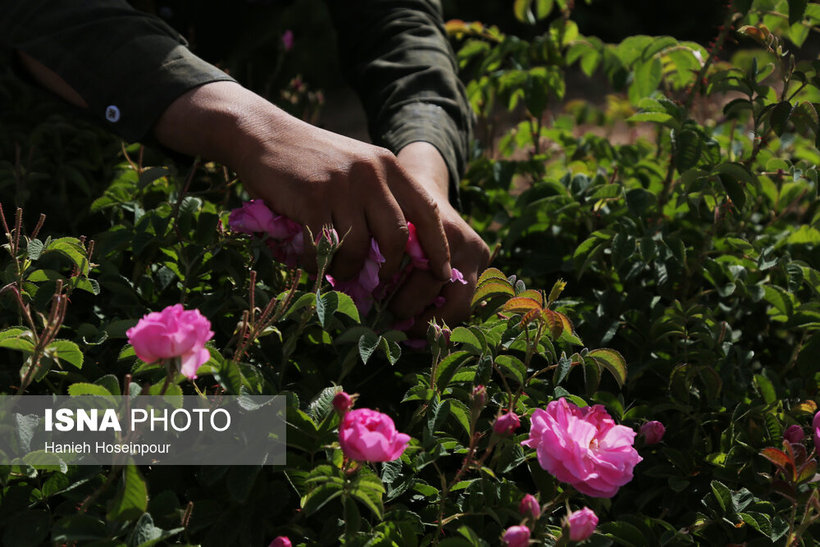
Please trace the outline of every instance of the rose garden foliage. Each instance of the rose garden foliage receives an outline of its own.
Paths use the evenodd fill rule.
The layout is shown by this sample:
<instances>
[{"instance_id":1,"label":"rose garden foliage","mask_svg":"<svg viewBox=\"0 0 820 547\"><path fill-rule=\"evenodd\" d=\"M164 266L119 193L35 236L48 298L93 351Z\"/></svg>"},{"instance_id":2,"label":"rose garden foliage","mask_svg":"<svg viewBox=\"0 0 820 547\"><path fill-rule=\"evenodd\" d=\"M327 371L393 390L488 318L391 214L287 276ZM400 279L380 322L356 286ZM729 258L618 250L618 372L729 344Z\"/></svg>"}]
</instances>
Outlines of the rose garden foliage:
<instances>
[{"instance_id":1,"label":"rose garden foliage","mask_svg":"<svg viewBox=\"0 0 820 547\"><path fill-rule=\"evenodd\" d=\"M248 198L230 172L215 164L171 162L150 148L126 147L32 95L36 92L5 75L0 91L8 105L0 134L0 177L6 237L0 294L0 376L5 394L210 393L284 394L288 399L288 464L284 467L33 467L28 460L0 468L2 545L150 545L154 544L265 545L284 535L295 545L523 545L530 540L553 546L588 540L588 545L813 545L820 537L817 463L820 395L820 212L817 208L820 62L800 57L800 47L820 22L820 6L801 0L733 0L709 47L668 37L633 36L616 45L580 35L567 0L515 0L515 15L539 31L531 41L503 34L487 23L452 21L448 25L480 124L474 157L462 185L462 200L471 222L497 250L493 265L479 280L469 324L429 326L426 341L408 344L381 300L366 312L327 283L273 260L281 248L229 228L230 212ZM196 317L196 344L146 352L129 345L127 331L147 337L164 318ZM568 70L578 70L613 90L605 105L563 100ZM209 357L193 374L170 367L175 357L197 362Z\"/></svg>"}]
</instances>

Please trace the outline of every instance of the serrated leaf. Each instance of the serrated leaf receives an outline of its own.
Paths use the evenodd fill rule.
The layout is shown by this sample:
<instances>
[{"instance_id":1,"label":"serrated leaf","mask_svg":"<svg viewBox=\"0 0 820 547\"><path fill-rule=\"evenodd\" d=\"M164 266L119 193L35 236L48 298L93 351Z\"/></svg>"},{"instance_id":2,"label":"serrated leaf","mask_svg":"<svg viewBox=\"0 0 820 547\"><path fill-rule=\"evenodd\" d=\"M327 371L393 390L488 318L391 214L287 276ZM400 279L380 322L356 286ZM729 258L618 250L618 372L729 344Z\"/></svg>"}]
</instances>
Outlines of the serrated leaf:
<instances>
[{"instance_id":1,"label":"serrated leaf","mask_svg":"<svg viewBox=\"0 0 820 547\"><path fill-rule=\"evenodd\" d=\"M381 340L381 337L372 331L368 331L359 338L358 347L360 356L364 364L366 364L378 347Z\"/></svg>"},{"instance_id":2,"label":"serrated leaf","mask_svg":"<svg viewBox=\"0 0 820 547\"><path fill-rule=\"evenodd\" d=\"M44 248L43 242L38 239L32 239L27 241L27 255L30 260L38 260Z\"/></svg>"},{"instance_id":3,"label":"serrated leaf","mask_svg":"<svg viewBox=\"0 0 820 547\"><path fill-rule=\"evenodd\" d=\"M68 387L68 394L73 397L91 395L105 397L111 399L112 395L107 388L101 385L79 382L81 383L74 383Z\"/></svg>"},{"instance_id":4,"label":"serrated leaf","mask_svg":"<svg viewBox=\"0 0 820 547\"><path fill-rule=\"evenodd\" d=\"M519 359L513 355L501 354L495 360L496 366L506 375L516 380L519 385L524 385L526 377L527 371L526 365Z\"/></svg>"},{"instance_id":5,"label":"serrated leaf","mask_svg":"<svg viewBox=\"0 0 820 547\"><path fill-rule=\"evenodd\" d=\"M470 421L471 413L469 408L465 404L458 400L454 399L450 399L450 414L462 428L469 437L470 433Z\"/></svg>"},{"instance_id":6,"label":"serrated leaf","mask_svg":"<svg viewBox=\"0 0 820 547\"><path fill-rule=\"evenodd\" d=\"M463 350L449 353L440 363L436 370L436 385L440 391L447 387L459 368L465 364L471 357L473 353Z\"/></svg>"},{"instance_id":7,"label":"serrated leaf","mask_svg":"<svg viewBox=\"0 0 820 547\"><path fill-rule=\"evenodd\" d=\"M525 313L534 310L541 310L541 303L532 298L523 296L517 296L508 300L499 310L503 312L518 313Z\"/></svg>"},{"instance_id":8,"label":"serrated leaf","mask_svg":"<svg viewBox=\"0 0 820 547\"><path fill-rule=\"evenodd\" d=\"M87 276L89 269L89 265L87 257L87 253L82 243L79 239L72 237L63 237L48 242L42 252L44 253L55 252L64 256L71 261L81 275Z\"/></svg>"},{"instance_id":9,"label":"serrated leaf","mask_svg":"<svg viewBox=\"0 0 820 547\"><path fill-rule=\"evenodd\" d=\"M22 327L10 327L0 331L0 347L22 351L29 353L33 353L34 349L33 336L30 330Z\"/></svg>"},{"instance_id":10,"label":"serrated leaf","mask_svg":"<svg viewBox=\"0 0 820 547\"><path fill-rule=\"evenodd\" d=\"M46 355L56 358L77 368L82 368L83 362L83 355L78 345L72 341L59 339L49 344L46 349Z\"/></svg>"},{"instance_id":11,"label":"serrated leaf","mask_svg":"<svg viewBox=\"0 0 820 547\"><path fill-rule=\"evenodd\" d=\"M776 448L769 447L762 450L760 454L777 466L785 470L788 467L794 467L794 463L786 453Z\"/></svg>"},{"instance_id":12,"label":"serrated leaf","mask_svg":"<svg viewBox=\"0 0 820 547\"><path fill-rule=\"evenodd\" d=\"M514 296L515 293L513 288L505 278L503 281L495 279L489 279L478 286L471 301L471 306L475 306L476 304L493 296L504 295Z\"/></svg>"},{"instance_id":13,"label":"serrated leaf","mask_svg":"<svg viewBox=\"0 0 820 547\"><path fill-rule=\"evenodd\" d=\"M109 521L118 520L133 520L137 519L146 511L148 502L148 493L146 484L137 467L133 465L127 465L123 470L120 488L116 496L110 503L107 518Z\"/></svg>"},{"instance_id":14,"label":"serrated leaf","mask_svg":"<svg viewBox=\"0 0 820 547\"><path fill-rule=\"evenodd\" d=\"M467 346L468 350L475 354L483 353L484 348L482 342L471 329L464 327L457 327L452 332L450 338L450 343L453 344L458 343Z\"/></svg>"},{"instance_id":15,"label":"serrated leaf","mask_svg":"<svg viewBox=\"0 0 820 547\"><path fill-rule=\"evenodd\" d=\"M621 354L613 349L604 348L590 351L587 355L598 363L602 367L609 371L618 383L619 387L623 387L627 376L627 365L625 360Z\"/></svg>"}]
</instances>

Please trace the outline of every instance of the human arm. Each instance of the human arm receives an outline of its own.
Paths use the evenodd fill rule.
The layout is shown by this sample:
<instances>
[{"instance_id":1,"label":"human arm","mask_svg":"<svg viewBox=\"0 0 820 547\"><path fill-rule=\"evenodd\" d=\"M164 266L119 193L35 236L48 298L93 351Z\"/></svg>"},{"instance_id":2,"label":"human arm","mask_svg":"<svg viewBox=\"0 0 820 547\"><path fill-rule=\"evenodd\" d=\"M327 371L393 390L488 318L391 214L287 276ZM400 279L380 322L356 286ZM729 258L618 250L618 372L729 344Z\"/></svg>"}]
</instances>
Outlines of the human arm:
<instances>
[{"instance_id":1,"label":"human arm","mask_svg":"<svg viewBox=\"0 0 820 547\"><path fill-rule=\"evenodd\" d=\"M488 265L489 253L487 246L462 218L453 205L457 203L458 181L466 163L472 127L472 114L462 86L457 77L457 68L443 25L438 0L352 0L348 2L328 2L338 32L343 64L349 79L360 95L368 115L372 140L396 152L400 163L432 196L438 207L450 249L452 265L463 273L467 284L441 282L422 270L415 270L394 298L391 308L400 317L417 317L416 326L423 331L425 322L434 315L454 323L464 320L469 316L469 304L478 274ZM444 296L446 304L438 310L430 305L437 296Z\"/></svg>"},{"instance_id":2,"label":"human arm","mask_svg":"<svg viewBox=\"0 0 820 547\"><path fill-rule=\"evenodd\" d=\"M419 225L438 278L449 276L448 249L436 208L427 192L405 173L394 156L385 150L319 129L291 117L262 98L233 82L227 75L192 55L179 36L157 19L134 11L122 0L101 0L78 3L66 1L2 0L3 16L0 20L1 41L21 54L25 66L41 84L91 113L129 140L139 140L151 132L163 145L177 151L223 162L237 171L250 193L265 200L276 211L318 232L322 224L332 222L341 233L351 231L331 270L340 279L356 275L367 252L371 232L377 239L387 260L383 274L386 278L399 267L406 237L405 217Z\"/></svg>"}]
</instances>

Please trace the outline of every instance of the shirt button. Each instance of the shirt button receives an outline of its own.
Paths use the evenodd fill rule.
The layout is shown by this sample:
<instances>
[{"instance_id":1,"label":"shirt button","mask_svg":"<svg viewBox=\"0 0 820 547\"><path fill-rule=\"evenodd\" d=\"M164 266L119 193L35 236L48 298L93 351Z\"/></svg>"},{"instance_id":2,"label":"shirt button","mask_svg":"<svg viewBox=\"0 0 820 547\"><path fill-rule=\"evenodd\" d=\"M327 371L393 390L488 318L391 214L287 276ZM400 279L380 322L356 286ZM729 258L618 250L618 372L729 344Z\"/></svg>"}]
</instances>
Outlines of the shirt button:
<instances>
[{"instance_id":1,"label":"shirt button","mask_svg":"<svg viewBox=\"0 0 820 547\"><path fill-rule=\"evenodd\" d=\"M105 117L107 121L114 123L120 120L120 111L118 107L114 105L109 105L105 111Z\"/></svg>"}]
</instances>

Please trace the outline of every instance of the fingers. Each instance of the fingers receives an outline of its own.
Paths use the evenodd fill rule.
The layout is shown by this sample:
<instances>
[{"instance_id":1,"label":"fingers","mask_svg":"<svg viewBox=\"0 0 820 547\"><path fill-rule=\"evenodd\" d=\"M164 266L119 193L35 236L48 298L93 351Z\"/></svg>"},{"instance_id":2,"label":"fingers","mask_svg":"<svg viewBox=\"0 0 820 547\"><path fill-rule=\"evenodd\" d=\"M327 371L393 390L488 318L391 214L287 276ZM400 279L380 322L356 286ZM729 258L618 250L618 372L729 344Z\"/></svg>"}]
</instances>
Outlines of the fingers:
<instances>
[{"instance_id":1,"label":"fingers","mask_svg":"<svg viewBox=\"0 0 820 547\"><path fill-rule=\"evenodd\" d=\"M437 280L429 271L414 269L394 296L390 304L390 310L397 318L402 319L420 316L429 307L440 294L445 283Z\"/></svg>"},{"instance_id":2,"label":"fingers","mask_svg":"<svg viewBox=\"0 0 820 547\"><path fill-rule=\"evenodd\" d=\"M420 243L429 261L430 270L439 281L448 281L451 275L450 254L448 242L439 212L438 204L421 186L411 179L398 164L393 164L389 175L391 184L390 188L402 210L406 219L414 223Z\"/></svg>"}]
</instances>

